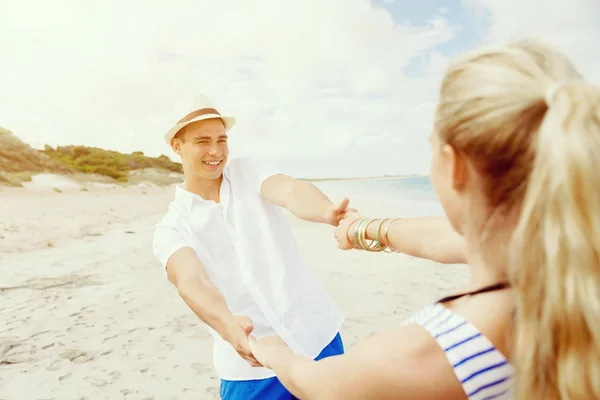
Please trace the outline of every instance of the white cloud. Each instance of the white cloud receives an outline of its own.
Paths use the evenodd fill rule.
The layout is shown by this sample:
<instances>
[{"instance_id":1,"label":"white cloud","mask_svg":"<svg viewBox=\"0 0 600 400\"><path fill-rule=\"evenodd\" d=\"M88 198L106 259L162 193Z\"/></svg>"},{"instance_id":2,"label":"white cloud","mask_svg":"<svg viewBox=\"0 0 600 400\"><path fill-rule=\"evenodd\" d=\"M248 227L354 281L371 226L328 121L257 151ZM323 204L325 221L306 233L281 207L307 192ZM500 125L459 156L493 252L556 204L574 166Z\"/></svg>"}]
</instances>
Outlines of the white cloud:
<instances>
[{"instance_id":1,"label":"white cloud","mask_svg":"<svg viewBox=\"0 0 600 400\"><path fill-rule=\"evenodd\" d=\"M141 150L153 155L172 153L161 141L162 133L181 116L171 113L172 105L182 97L197 92L205 92L222 112L234 114L239 120L232 134L232 152L278 158L298 156L305 158L333 157L367 137L385 147L380 138L387 137L404 142L422 130L423 123L429 119L429 111L420 104L432 102L427 81L410 79L403 75L402 68L413 58L452 38L454 30L442 17L433 16L428 26L416 27L395 24L387 10L373 7L367 0L308 0L297 2L231 0L215 2L181 1L165 2L153 1L101 2L4 0L0 17L0 37L11 39L0 41L3 71L0 75L0 123L31 144L85 144L126 151Z\"/></svg>"},{"instance_id":2,"label":"white cloud","mask_svg":"<svg viewBox=\"0 0 600 400\"><path fill-rule=\"evenodd\" d=\"M427 172L429 153L427 141L438 84L448 58L433 51L438 44L451 40L456 30L448 21L445 8L432 15L427 26L396 25L387 10L373 7L369 0L306 0L298 2L230 0L210 1L107 0L102 2L3 0L0 11L0 51L2 55L0 79L0 125L8 128L24 140L35 145L82 144L127 151L141 150L151 155L172 154L162 141L162 133L182 115L172 113L172 106L184 96L205 92L222 112L236 115L239 123L231 133L233 154L253 154L275 160L295 160L296 172L306 175L342 175ZM600 74L597 46L600 30L597 0L572 0L567 7L563 1L462 0L478 6L490 16L490 41L502 41L518 36L534 34L563 46L588 75ZM402 70L415 57L426 60L420 78L407 78ZM333 161L335 167L324 167L323 160Z\"/></svg>"},{"instance_id":3,"label":"white cloud","mask_svg":"<svg viewBox=\"0 0 600 400\"><path fill-rule=\"evenodd\" d=\"M600 2L596 0L530 0L526 1L510 0L468 0L468 2L480 8L490 21L489 33L486 41L493 42L502 42L526 36L533 36L552 44L567 54L575 63L583 74L590 80L600 83Z\"/></svg>"}]
</instances>

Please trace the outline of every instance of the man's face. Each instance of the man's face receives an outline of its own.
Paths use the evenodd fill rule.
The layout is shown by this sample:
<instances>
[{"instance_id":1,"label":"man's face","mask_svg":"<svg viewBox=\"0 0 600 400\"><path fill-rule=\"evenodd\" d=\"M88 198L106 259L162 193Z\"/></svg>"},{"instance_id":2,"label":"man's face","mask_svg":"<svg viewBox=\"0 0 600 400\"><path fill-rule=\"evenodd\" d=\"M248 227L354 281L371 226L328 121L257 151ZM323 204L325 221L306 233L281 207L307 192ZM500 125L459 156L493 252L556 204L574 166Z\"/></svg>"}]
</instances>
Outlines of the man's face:
<instances>
[{"instance_id":1,"label":"man's face","mask_svg":"<svg viewBox=\"0 0 600 400\"><path fill-rule=\"evenodd\" d=\"M221 119L209 119L192 123L181 130L171 141L171 145L173 149L182 159L182 163L186 174L191 174L197 178L211 180L220 178L228 158L229 151L227 141L227 136L224 125Z\"/></svg>"}]
</instances>

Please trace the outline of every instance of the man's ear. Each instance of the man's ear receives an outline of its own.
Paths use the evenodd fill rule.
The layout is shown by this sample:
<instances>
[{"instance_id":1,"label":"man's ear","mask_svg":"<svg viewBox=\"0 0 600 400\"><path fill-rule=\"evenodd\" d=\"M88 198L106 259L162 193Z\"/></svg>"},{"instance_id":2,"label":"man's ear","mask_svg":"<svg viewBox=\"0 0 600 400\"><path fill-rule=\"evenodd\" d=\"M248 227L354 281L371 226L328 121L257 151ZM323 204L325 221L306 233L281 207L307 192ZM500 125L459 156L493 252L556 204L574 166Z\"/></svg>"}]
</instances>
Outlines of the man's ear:
<instances>
[{"instance_id":1,"label":"man's ear","mask_svg":"<svg viewBox=\"0 0 600 400\"><path fill-rule=\"evenodd\" d=\"M450 180L451 180L451 187L455 190L460 191L466 185L468 177L468 164L466 159L461 153L457 152L455 148L448 144L442 146L442 158Z\"/></svg>"},{"instance_id":2,"label":"man's ear","mask_svg":"<svg viewBox=\"0 0 600 400\"><path fill-rule=\"evenodd\" d=\"M175 137L170 140L170 144L173 150L177 155L181 155L181 140Z\"/></svg>"}]
</instances>

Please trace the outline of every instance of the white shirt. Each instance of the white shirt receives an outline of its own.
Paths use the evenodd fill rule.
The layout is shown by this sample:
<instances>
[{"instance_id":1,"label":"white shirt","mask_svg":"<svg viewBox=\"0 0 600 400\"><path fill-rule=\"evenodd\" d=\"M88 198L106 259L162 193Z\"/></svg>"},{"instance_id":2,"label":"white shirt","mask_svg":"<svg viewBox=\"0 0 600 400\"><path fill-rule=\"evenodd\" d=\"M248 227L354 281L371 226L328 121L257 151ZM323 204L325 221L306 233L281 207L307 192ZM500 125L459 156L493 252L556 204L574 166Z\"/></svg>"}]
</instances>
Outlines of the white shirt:
<instances>
[{"instance_id":1,"label":"white shirt","mask_svg":"<svg viewBox=\"0 0 600 400\"><path fill-rule=\"evenodd\" d=\"M155 255L164 267L173 253L182 247L191 247L202 262L211 280L224 296L233 315L247 315L252 319L254 326L253 334L257 337L276 334L282 337L293 351L314 359L340 330L344 317L315 275L305 265L299 253L293 236L281 209L260 197L261 185L266 178L281 173L273 167L249 158L231 159L225 168L220 193L220 203L204 200L199 196L185 190L181 184L176 187L175 198L161 222L156 225L153 245ZM234 380L259 379L276 376L271 370L251 366L225 341L211 328L207 326L214 340L213 360L216 372L221 379Z\"/></svg>"}]
</instances>

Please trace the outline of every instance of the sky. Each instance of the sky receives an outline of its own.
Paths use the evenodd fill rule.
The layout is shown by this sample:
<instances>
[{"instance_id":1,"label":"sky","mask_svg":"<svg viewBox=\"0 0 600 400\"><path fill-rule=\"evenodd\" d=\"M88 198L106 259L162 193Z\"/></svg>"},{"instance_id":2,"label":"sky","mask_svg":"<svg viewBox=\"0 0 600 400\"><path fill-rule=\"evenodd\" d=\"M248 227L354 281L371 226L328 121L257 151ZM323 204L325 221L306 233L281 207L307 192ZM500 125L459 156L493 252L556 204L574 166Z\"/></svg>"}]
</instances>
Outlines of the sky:
<instances>
[{"instance_id":1,"label":"sky","mask_svg":"<svg viewBox=\"0 0 600 400\"><path fill-rule=\"evenodd\" d=\"M284 171L298 177L338 177L428 173L430 152L428 140L438 89L446 65L451 57L478 46L529 36L549 41L568 54L587 78L600 84L600 1L596 0L362 0L170 0L141 0L89 2L70 0L0 0L0 125L33 146L86 145L126 152L141 151L150 156L166 155L179 161L161 137L184 114L186 101L199 93L207 96L219 112L237 117L237 125L229 132L231 156L255 156L271 162Z\"/></svg>"}]
</instances>

